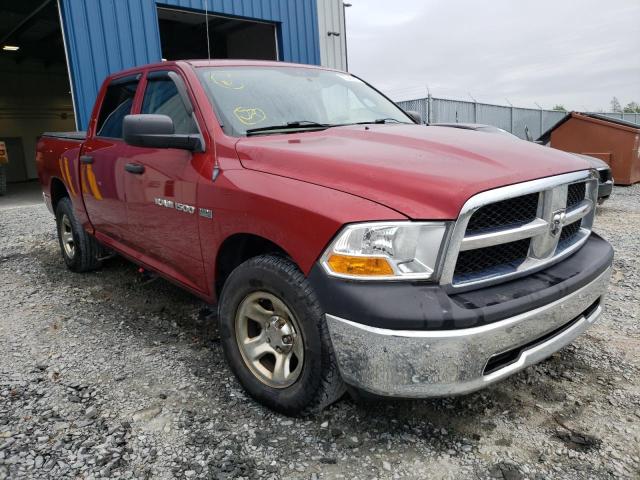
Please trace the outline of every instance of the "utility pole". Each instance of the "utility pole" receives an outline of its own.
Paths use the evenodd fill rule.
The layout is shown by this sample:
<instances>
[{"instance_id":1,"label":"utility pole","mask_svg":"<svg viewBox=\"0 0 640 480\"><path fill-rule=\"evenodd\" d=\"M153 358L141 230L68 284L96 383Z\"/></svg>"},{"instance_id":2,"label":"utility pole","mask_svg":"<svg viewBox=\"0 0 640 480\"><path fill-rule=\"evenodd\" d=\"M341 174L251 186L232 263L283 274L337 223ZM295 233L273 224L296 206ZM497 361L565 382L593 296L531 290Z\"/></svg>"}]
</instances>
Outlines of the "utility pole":
<instances>
[{"instance_id":1,"label":"utility pole","mask_svg":"<svg viewBox=\"0 0 640 480\"><path fill-rule=\"evenodd\" d=\"M510 108L510 133L514 134L514 107L512 103L505 97L506 102L509 104Z\"/></svg>"},{"instance_id":2,"label":"utility pole","mask_svg":"<svg viewBox=\"0 0 640 480\"><path fill-rule=\"evenodd\" d=\"M347 2L343 3L343 25L344 43L345 65L345 70L348 71L348 54L347 42L346 19L346 8L350 7L353 5L350 3L345 3Z\"/></svg>"},{"instance_id":3,"label":"utility pole","mask_svg":"<svg viewBox=\"0 0 640 480\"><path fill-rule=\"evenodd\" d=\"M430 90L428 84L426 86L427 93L426 110L426 117L425 115L426 123L427 125L431 123L432 123L432 98Z\"/></svg>"},{"instance_id":4,"label":"utility pole","mask_svg":"<svg viewBox=\"0 0 640 480\"><path fill-rule=\"evenodd\" d=\"M543 107L541 106L536 102L533 103L540 109L540 136L544 133L543 126Z\"/></svg>"},{"instance_id":5,"label":"utility pole","mask_svg":"<svg viewBox=\"0 0 640 480\"><path fill-rule=\"evenodd\" d=\"M473 100L473 109L474 123L478 123L477 116L477 100L472 96L470 92L468 92L469 97Z\"/></svg>"}]
</instances>

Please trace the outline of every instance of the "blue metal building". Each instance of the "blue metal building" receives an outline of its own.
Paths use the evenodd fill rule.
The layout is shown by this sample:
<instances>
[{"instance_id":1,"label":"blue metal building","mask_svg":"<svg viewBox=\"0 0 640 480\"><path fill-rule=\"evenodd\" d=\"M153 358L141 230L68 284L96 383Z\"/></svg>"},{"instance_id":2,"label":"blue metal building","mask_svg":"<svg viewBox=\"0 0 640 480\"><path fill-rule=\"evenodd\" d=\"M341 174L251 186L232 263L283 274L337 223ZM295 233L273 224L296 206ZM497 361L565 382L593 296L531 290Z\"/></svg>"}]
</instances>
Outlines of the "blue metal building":
<instances>
[{"instance_id":1,"label":"blue metal building","mask_svg":"<svg viewBox=\"0 0 640 480\"><path fill-rule=\"evenodd\" d=\"M166 24L168 29L182 28L182 32L198 32L199 18L206 18L209 25L218 26L221 33L225 27L225 35L232 35L231 29L250 23L273 29L275 46L273 59L298 63L317 64L346 69L346 51L342 0L58 0L58 6L77 126L82 129L86 127L95 98L102 81L110 73L138 65L160 61L164 58L161 25ZM236 34L234 48L236 56L230 51L223 52L222 58L254 58L249 43L263 34L257 26L252 33ZM191 34L172 37L191 41ZM226 19L219 21L214 25L212 19Z\"/></svg>"}]
</instances>

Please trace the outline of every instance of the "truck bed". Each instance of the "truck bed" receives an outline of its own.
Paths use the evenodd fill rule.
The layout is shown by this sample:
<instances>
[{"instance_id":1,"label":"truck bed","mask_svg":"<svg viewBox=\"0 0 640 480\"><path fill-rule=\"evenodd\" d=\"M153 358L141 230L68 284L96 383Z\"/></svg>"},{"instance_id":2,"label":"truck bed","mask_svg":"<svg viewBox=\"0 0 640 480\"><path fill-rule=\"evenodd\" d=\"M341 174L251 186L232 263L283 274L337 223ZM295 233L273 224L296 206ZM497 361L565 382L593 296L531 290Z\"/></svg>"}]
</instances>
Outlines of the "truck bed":
<instances>
[{"instance_id":1,"label":"truck bed","mask_svg":"<svg viewBox=\"0 0 640 480\"><path fill-rule=\"evenodd\" d=\"M48 137L57 138L71 140L80 141L84 141L86 138L86 131L70 131L66 132L44 132L41 136Z\"/></svg>"},{"instance_id":2,"label":"truck bed","mask_svg":"<svg viewBox=\"0 0 640 480\"><path fill-rule=\"evenodd\" d=\"M50 211L54 212L54 206L50 200L54 182L61 182L73 201L82 195L78 159L86 136L86 132L48 132L41 135L38 139L37 146L36 165L40 181L43 188L44 200ZM81 222L85 223L86 221L81 202L74 202L74 207L78 208L76 213Z\"/></svg>"}]
</instances>

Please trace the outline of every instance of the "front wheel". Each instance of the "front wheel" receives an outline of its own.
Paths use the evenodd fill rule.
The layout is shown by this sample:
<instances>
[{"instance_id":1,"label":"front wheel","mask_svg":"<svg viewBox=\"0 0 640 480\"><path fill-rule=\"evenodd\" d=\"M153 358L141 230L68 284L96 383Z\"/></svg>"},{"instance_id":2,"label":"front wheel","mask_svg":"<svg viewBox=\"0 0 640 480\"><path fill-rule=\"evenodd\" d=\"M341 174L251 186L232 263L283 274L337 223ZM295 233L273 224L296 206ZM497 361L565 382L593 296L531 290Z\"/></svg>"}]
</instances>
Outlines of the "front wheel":
<instances>
[{"instance_id":1,"label":"front wheel","mask_svg":"<svg viewBox=\"0 0 640 480\"><path fill-rule=\"evenodd\" d=\"M258 401L277 411L289 415L308 413L322 409L341 397L345 390L336 362L323 314L316 296L301 271L288 258L272 255L265 255L250 259L235 269L225 283L220 301L219 312L219 325L224 352L231 369L247 392Z\"/></svg>"}]
</instances>

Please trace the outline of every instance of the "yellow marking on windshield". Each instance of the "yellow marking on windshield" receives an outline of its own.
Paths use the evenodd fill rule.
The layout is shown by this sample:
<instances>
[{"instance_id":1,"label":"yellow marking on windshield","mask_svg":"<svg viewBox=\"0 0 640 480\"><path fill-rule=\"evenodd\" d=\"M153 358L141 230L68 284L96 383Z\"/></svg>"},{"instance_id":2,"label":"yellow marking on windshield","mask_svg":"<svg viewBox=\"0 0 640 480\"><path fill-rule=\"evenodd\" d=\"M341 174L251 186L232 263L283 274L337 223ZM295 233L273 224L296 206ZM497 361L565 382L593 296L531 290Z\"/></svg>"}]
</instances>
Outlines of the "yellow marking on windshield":
<instances>
[{"instance_id":1,"label":"yellow marking on windshield","mask_svg":"<svg viewBox=\"0 0 640 480\"><path fill-rule=\"evenodd\" d=\"M244 89L245 85L235 80L230 72L219 72L215 73L213 71L210 75L210 80L217 85L229 89L236 90L240 90Z\"/></svg>"},{"instance_id":2,"label":"yellow marking on windshield","mask_svg":"<svg viewBox=\"0 0 640 480\"><path fill-rule=\"evenodd\" d=\"M258 108L254 108L240 107L241 106L235 108L233 112L237 119L242 123L249 126L255 125L265 120L267 117L265 113L262 109Z\"/></svg>"}]
</instances>

